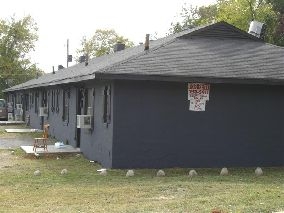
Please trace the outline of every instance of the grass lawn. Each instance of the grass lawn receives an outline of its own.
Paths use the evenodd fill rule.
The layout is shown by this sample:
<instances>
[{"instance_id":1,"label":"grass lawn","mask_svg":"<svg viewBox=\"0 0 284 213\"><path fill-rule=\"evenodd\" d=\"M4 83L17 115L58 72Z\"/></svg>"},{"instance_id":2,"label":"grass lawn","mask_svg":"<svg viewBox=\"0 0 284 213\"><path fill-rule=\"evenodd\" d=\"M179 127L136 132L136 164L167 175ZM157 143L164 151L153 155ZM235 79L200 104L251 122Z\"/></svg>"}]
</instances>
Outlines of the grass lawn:
<instances>
[{"instance_id":1,"label":"grass lawn","mask_svg":"<svg viewBox=\"0 0 284 213\"><path fill-rule=\"evenodd\" d=\"M91 163L82 156L70 155L62 156L57 161L57 156L50 156L37 158L31 157L26 157L22 150L16 150L13 156L10 150L0 150L0 212L128 212L211 212L215 210L219 212L270 212L284 210L284 168L264 168L264 175L260 177L255 177L254 168L242 169L230 169L230 176L219 176L219 169L197 169L199 176L192 178L187 177L188 169L165 169L166 177L155 177L156 170L135 170L135 177L125 177L126 170L109 170L107 176L100 176L97 171L99 165ZM69 171L66 175L61 175L60 171L65 168ZM34 176L34 171L40 169L41 176Z\"/></svg>"}]
</instances>

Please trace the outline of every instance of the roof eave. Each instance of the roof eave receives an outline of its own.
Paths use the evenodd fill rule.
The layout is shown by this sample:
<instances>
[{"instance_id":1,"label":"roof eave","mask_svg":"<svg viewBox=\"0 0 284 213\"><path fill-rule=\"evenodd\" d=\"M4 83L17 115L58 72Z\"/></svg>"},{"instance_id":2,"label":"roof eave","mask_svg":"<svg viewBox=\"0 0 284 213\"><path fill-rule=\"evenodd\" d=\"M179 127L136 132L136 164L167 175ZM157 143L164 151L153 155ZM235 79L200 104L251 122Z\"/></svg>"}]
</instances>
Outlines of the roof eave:
<instances>
[{"instance_id":1,"label":"roof eave","mask_svg":"<svg viewBox=\"0 0 284 213\"><path fill-rule=\"evenodd\" d=\"M181 76L165 75L151 75L129 74L115 74L97 73L96 77L97 79L122 80L145 80L158 81L179 82L197 82L216 83L220 83L241 84L255 84L276 85L284 85L284 79L254 78L250 78L228 77L221 77L223 78L212 76L187 76L179 75Z\"/></svg>"}]
</instances>

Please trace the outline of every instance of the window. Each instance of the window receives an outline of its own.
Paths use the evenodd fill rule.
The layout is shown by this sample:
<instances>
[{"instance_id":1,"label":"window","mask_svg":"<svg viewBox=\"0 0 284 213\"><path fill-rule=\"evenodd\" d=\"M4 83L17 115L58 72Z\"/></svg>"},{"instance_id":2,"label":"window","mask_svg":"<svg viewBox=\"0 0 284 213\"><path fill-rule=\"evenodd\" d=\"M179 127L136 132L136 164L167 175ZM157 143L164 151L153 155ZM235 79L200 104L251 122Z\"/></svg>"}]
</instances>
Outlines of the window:
<instances>
[{"instance_id":1,"label":"window","mask_svg":"<svg viewBox=\"0 0 284 213\"><path fill-rule=\"evenodd\" d=\"M29 107L29 94L25 94L24 97L24 107L25 111L28 111Z\"/></svg>"},{"instance_id":2,"label":"window","mask_svg":"<svg viewBox=\"0 0 284 213\"><path fill-rule=\"evenodd\" d=\"M39 101L39 93L37 92L35 92L35 113L38 113Z\"/></svg>"},{"instance_id":3,"label":"window","mask_svg":"<svg viewBox=\"0 0 284 213\"><path fill-rule=\"evenodd\" d=\"M55 110L55 90L52 90L51 93L51 111L54 112Z\"/></svg>"},{"instance_id":4,"label":"window","mask_svg":"<svg viewBox=\"0 0 284 213\"><path fill-rule=\"evenodd\" d=\"M32 109L34 102L34 94L35 93L31 92L29 94L30 102L29 100L30 104L30 109Z\"/></svg>"},{"instance_id":5,"label":"window","mask_svg":"<svg viewBox=\"0 0 284 213\"><path fill-rule=\"evenodd\" d=\"M16 104L21 104L21 94L17 93L19 94L16 94Z\"/></svg>"},{"instance_id":6,"label":"window","mask_svg":"<svg viewBox=\"0 0 284 213\"><path fill-rule=\"evenodd\" d=\"M104 100L103 104L104 102L103 109L103 121L104 123L109 124L111 119L111 87L108 85L109 86L105 86L104 91Z\"/></svg>"},{"instance_id":7,"label":"window","mask_svg":"<svg viewBox=\"0 0 284 213\"><path fill-rule=\"evenodd\" d=\"M42 93L42 102L41 106L43 107L47 107L47 93L48 92L44 91Z\"/></svg>"},{"instance_id":8,"label":"window","mask_svg":"<svg viewBox=\"0 0 284 213\"><path fill-rule=\"evenodd\" d=\"M60 91L58 88L56 91L56 109L55 107L56 113L59 113L59 97Z\"/></svg>"},{"instance_id":9,"label":"window","mask_svg":"<svg viewBox=\"0 0 284 213\"><path fill-rule=\"evenodd\" d=\"M87 100L88 99L87 107L88 105L87 110L87 115L91 115L92 117L91 123L91 127L90 131L92 132L94 129L94 124L95 116L94 118L95 104L95 90L94 88L91 88L89 89L88 90Z\"/></svg>"},{"instance_id":10,"label":"window","mask_svg":"<svg viewBox=\"0 0 284 213\"><path fill-rule=\"evenodd\" d=\"M68 89L66 90L64 90L63 93L63 111L62 120L68 123L69 121L69 104L70 94L70 90Z\"/></svg>"},{"instance_id":11,"label":"window","mask_svg":"<svg viewBox=\"0 0 284 213\"><path fill-rule=\"evenodd\" d=\"M87 115L88 113L89 99L89 90L88 89L84 89L83 95L84 99L83 107L84 113L82 114Z\"/></svg>"},{"instance_id":12,"label":"window","mask_svg":"<svg viewBox=\"0 0 284 213\"><path fill-rule=\"evenodd\" d=\"M88 99L87 97L88 101L87 104L88 108L87 109L87 114L92 115L93 117L94 113L94 103L95 93L95 89L93 88L89 89L88 90Z\"/></svg>"}]
</instances>

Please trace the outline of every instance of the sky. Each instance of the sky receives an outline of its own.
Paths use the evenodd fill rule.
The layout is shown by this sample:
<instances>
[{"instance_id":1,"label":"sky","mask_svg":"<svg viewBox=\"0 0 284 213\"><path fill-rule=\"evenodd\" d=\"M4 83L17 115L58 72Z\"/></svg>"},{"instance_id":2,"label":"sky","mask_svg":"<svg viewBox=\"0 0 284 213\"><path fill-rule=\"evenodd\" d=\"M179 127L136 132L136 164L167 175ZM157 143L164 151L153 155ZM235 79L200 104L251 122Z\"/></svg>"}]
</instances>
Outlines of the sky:
<instances>
[{"instance_id":1,"label":"sky","mask_svg":"<svg viewBox=\"0 0 284 213\"><path fill-rule=\"evenodd\" d=\"M171 22L177 20L183 4L197 6L208 5L216 2L216 0L120 0L59 0L10 0L1 2L0 13L0 19L8 19L13 16L17 18L21 18L27 15L31 15L40 30L38 32L39 38L35 45L35 50L31 55L31 61L46 73L52 72L52 65L57 70L58 65L62 64L66 68L67 42L69 38L69 54L76 55L76 51L80 46L80 42L85 35L88 38L92 36L97 29L114 29L118 34L127 38L132 41L137 45L145 40L145 35L148 33L158 38L163 37L169 30ZM72 66L74 62L68 64Z\"/></svg>"}]
</instances>

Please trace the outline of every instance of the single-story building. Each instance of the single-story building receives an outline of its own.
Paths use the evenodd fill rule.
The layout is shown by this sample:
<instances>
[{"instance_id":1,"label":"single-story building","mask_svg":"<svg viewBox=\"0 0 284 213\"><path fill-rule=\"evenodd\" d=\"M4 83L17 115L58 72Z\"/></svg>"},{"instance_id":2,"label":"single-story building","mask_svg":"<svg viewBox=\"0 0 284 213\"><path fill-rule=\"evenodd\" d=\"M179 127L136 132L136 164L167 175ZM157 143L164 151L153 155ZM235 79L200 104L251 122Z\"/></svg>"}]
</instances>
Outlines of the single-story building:
<instances>
[{"instance_id":1,"label":"single-story building","mask_svg":"<svg viewBox=\"0 0 284 213\"><path fill-rule=\"evenodd\" d=\"M206 26L183 31L148 43L92 59L87 62L59 70L5 90L8 100L23 105L24 114L29 116L29 123L34 128L39 128L45 123L50 123L50 134L59 140L81 149L82 153L89 159L97 161L107 168L154 168L177 167L203 167L276 166L284 166L284 48L269 44L258 38L224 22L220 22Z\"/></svg>"}]
</instances>

